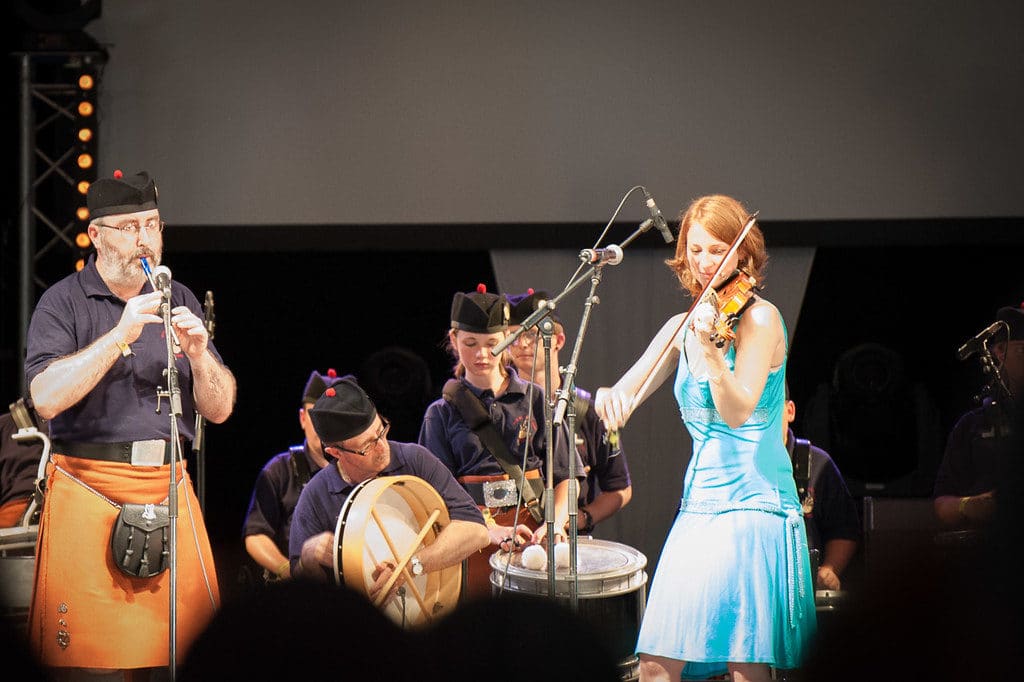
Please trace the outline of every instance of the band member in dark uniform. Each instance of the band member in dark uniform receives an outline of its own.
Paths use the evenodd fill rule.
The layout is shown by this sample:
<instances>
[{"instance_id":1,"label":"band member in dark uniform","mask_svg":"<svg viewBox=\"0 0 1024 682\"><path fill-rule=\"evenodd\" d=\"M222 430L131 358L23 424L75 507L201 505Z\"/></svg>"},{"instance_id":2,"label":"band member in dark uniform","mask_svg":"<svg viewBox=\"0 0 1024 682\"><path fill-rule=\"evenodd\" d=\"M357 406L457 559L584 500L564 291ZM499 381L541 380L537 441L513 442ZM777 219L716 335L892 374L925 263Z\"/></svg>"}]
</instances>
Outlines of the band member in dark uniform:
<instances>
[{"instance_id":1,"label":"band member in dark uniform","mask_svg":"<svg viewBox=\"0 0 1024 682\"><path fill-rule=\"evenodd\" d=\"M288 451L278 454L268 461L257 477L243 529L246 552L264 569L264 580L277 580L290 578L290 563L287 557L289 549L289 536L292 516L301 491L313 475L329 464L323 453L321 442L312 424L309 411L327 388L337 381L336 371L330 368L325 375L314 370L310 375L303 390L298 417L305 439L301 445L291 446Z\"/></svg>"},{"instance_id":2,"label":"band member in dark uniform","mask_svg":"<svg viewBox=\"0 0 1024 682\"><path fill-rule=\"evenodd\" d=\"M576 386L574 400L576 416L574 442L583 462L586 479L580 487L578 510L578 529L581 534L591 534L597 524L610 517L630 502L632 490L627 462L618 437L609 435L594 409L590 393ZM545 387L545 369L538 332L534 330L526 330L509 348L517 372L524 379ZM511 331L515 331L527 317L537 310L538 302L551 298L547 292L530 290L522 294L509 295ZM562 376L557 370L560 365L559 352L566 344L564 327L554 311L550 316L554 324L550 356L552 392L557 392L562 387ZM567 433L561 432L558 437L565 438Z\"/></svg>"},{"instance_id":3,"label":"band member in dark uniform","mask_svg":"<svg viewBox=\"0 0 1024 682\"><path fill-rule=\"evenodd\" d=\"M543 465L546 451L543 426L544 398L542 390L519 377L505 353L496 358L491 352L507 335L510 308L505 297L491 293L481 284L475 292L454 294L448 343L456 362L453 379L447 383L443 397L428 406L418 440L450 469L481 509L489 526L491 549L470 557L468 587L471 597L491 594L489 555L500 547L508 551L544 538L543 515L539 491L543 492ZM563 529L568 520L568 456L566 448L556 448L554 479L555 529ZM515 463L523 473L508 474L507 462ZM526 504L516 512L516 505L521 493ZM530 502L531 489L536 501ZM576 470L582 473L582 462Z\"/></svg>"},{"instance_id":4,"label":"band member in dark uniform","mask_svg":"<svg viewBox=\"0 0 1024 682\"><path fill-rule=\"evenodd\" d=\"M787 385L784 409L785 444L791 459L805 522L817 589L838 591L842 589L841 577L855 554L861 535L860 520L855 502L838 468L827 452L805 439L797 438L790 426L796 417L796 404L789 397Z\"/></svg>"},{"instance_id":5,"label":"band member in dark uniform","mask_svg":"<svg viewBox=\"0 0 1024 682\"><path fill-rule=\"evenodd\" d=\"M417 444L396 442L387 439L389 424L352 377L344 377L327 389L310 411L309 415L326 454L335 461L314 476L302 491L293 517L289 553L294 575L321 581L330 578L334 564L334 533L342 506L358 484L379 476L411 475L422 479L435 489L444 501L450 520L432 543L410 559L412 576L432 572L457 564L488 543L483 517L470 498L436 457ZM382 561L376 567L375 581L369 592L371 599L385 585L395 567L394 562ZM394 583L394 590L401 586L401 578Z\"/></svg>"},{"instance_id":6,"label":"band member in dark uniform","mask_svg":"<svg viewBox=\"0 0 1024 682\"><path fill-rule=\"evenodd\" d=\"M982 405L963 414L950 433L934 487L934 510L939 520L949 527L982 528L988 526L995 516L998 484L1007 467L999 459L1005 455L1008 460L1021 453L1013 452L1018 442L1011 439L1013 428L1020 428L1021 393L1024 389L1024 307L1007 307L998 309L996 319L1006 327L996 331L991 340L991 353L998 368L1000 380L993 384L993 393L985 397Z\"/></svg>"}]
</instances>

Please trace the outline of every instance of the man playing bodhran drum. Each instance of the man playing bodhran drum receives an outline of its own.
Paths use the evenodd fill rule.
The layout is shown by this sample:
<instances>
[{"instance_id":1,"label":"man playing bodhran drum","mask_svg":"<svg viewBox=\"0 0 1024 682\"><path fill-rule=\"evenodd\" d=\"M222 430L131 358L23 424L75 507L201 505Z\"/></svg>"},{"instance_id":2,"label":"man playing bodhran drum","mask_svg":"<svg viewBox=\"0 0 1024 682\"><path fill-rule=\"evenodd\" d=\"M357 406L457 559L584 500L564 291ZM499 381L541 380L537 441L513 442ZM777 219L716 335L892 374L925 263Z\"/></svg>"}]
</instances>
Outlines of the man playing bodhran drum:
<instances>
[{"instance_id":1,"label":"man playing bodhran drum","mask_svg":"<svg viewBox=\"0 0 1024 682\"><path fill-rule=\"evenodd\" d=\"M425 481L443 498L450 520L431 543L415 554L409 561L410 574L427 574L459 564L465 558L488 544L488 536L483 517L471 498L454 479L446 467L426 449L419 445L386 440L389 423L378 414L374 404L352 377L343 377L321 396L309 413L324 450L335 462L316 474L303 490L293 516L289 549L293 576L324 580L328 578L334 565L334 533L339 515L349 496L359 484L379 476L412 475ZM367 592L372 599L388 581L396 565L389 557L380 561L375 568L373 584ZM390 590L396 590L404 580L399 576Z\"/></svg>"}]
</instances>

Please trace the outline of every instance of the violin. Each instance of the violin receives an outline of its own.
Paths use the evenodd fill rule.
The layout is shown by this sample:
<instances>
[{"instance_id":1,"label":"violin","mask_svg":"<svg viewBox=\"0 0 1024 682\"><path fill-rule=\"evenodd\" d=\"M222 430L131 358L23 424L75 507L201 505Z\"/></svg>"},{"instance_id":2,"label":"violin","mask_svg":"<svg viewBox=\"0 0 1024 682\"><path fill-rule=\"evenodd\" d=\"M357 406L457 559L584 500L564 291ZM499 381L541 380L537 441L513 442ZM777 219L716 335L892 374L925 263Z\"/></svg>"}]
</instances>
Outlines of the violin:
<instances>
[{"instance_id":1,"label":"violin","mask_svg":"<svg viewBox=\"0 0 1024 682\"><path fill-rule=\"evenodd\" d=\"M717 312L711 336L717 347L721 348L727 343L735 340L735 326L740 316L751 304L754 296L762 287L758 286L756 278L742 268L738 268L723 284L713 290L709 291L705 299Z\"/></svg>"}]
</instances>

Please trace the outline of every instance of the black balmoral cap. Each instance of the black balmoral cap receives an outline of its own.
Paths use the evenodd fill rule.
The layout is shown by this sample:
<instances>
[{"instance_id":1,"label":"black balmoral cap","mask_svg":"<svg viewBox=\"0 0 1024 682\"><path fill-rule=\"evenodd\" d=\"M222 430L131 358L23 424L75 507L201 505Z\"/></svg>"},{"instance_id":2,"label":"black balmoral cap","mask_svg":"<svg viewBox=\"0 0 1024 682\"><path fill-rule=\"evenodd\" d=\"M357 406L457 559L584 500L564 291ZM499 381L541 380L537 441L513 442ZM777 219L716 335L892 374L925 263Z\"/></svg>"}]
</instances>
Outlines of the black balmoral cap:
<instances>
[{"instance_id":1,"label":"black balmoral cap","mask_svg":"<svg viewBox=\"0 0 1024 682\"><path fill-rule=\"evenodd\" d=\"M531 288L522 294L507 295L510 305L510 319L509 323L512 325L521 325L523 321L537 310L540 302L551 298L547 291L540 290L536 291ZM560 323L560 320L553 310L549 315L553 321Z\"/></svg>"},{"instance_id":2,"label":"black balmoral cap","mask_svg":"<svg viewBox=\"0 0 1024 682\"><path fill-rule=\"evenodd\" d=\"M997 312L997 320L1004 322L1008 325L1009 331L1008 340L1017 341L1024 340L1024 302L1018 307L1007 306L1000 308Z\"/></svg>"},{"instance_id":3,"label":"black balmoral cap","mask_svg":"<svg viewBox=\"0 0 1024 682\"><path fill-rule=\"evenodd\" d=\"M466 293L458 292L453 298L451 310L451 328L472 333L482 333L486 334L499 332L507 329L509 318L509 305L507 300L504 296L486 292L486 285L480 284L475 292Z\"/></svg>"},{"instance_id":4,"label":"black balmoral cap","mask_svg":"<svg viewBox=\"0 0 1024 682\"><path fill-rule=\"evenodd\" d=\"M369 428L377 416L377 411L373 403L352 376L344 376L326 389L309 412L316 433L325 444L337 443L361 434Z\"/></svg>"},{"instance_id":5,"label":"black balmoral cap","mask_svg":"<svg viewBox=\"0 0 1024 682\"><path fill-rule=\"evenodd\" d=\"M101 178L90 184L87 195L87 204L90 218L97 218L111 215L132 213L156 209L158 194L155 183L145 171L126 177L119 170L114 172L114 178Z\"/></svg>"},{"instance_id":6,"label":"black balmoral cap","mask_svg":"<svg viewBox=\"0 0 1024 682\"><path fill-rule=\"evenodd\" d=\"M327 370L326 374L322 374L315 370L310 375L304 388L302 398L302 404L311 403L315 403L321 396L327 388L331 386L339 380L336 370L332 368Z\"/></svg>"}]
</instances>

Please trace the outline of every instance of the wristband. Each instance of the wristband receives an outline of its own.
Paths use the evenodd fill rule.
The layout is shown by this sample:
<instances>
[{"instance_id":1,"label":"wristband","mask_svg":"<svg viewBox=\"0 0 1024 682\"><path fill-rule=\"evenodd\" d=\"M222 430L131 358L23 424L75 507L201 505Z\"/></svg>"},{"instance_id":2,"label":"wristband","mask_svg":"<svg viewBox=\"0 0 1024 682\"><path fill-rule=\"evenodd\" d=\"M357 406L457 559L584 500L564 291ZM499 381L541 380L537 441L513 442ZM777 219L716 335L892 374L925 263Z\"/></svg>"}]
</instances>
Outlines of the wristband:
<instances>
[{"instance_id":1,"label":"wristband","mask_svg":"<svg viewBox=\"0 0 1024 682\"><path fill-rule=\"evenodd\" d=\"M115 341L116 346L120 351L121 355L126 358L132 355L133 353L129 344L122 341Z\"/></svg>"},{"instance_id":2,"label":"wristband","mask_svg":"<svg viewBox=\"0 0 1024 682\"><path fill-rule=\"evenodd\" d=\"M965 496L960 498L958 508L958 512L961 517L967 518L966 509L966 505L970 498L969 496Z\"/></svg>"},{"instance_id":3,"label":"wristband","mask_svg":"<svg viewBox=\"0 0 1024 682\"><path fill-rule=\"evenodd\" d=\"M286 560L286 561L281 564L275 571L276 575L280 578L285 578L285 572L290 568L290 562Z\"/></svg>"},{"instance_id":4,"label":"wristband","mask_svg":"<svg viewBox=\"0 0 1024 682\"><path fill-rule=\"evenodd\" d=\"M583 532L589 532L593 530L593 518L590 512L585 508L581 508L577 510L586 516L586 522L579 530Z\"/></svg>"}]
</instances>

